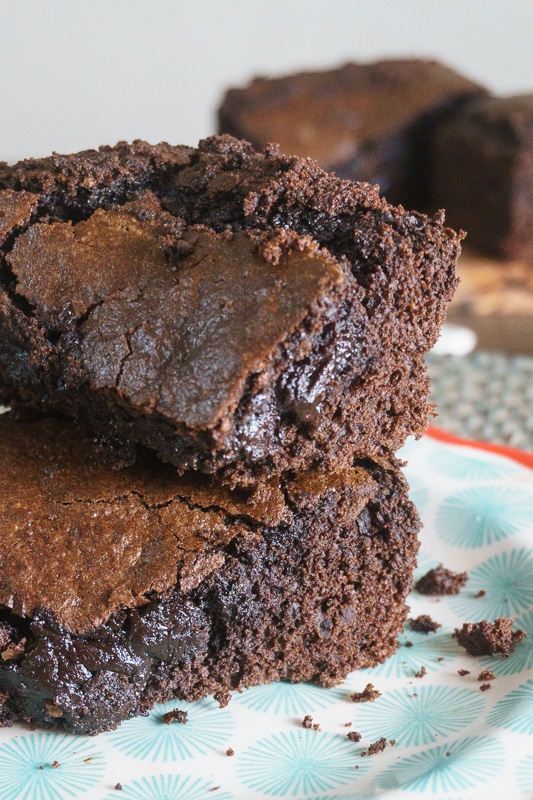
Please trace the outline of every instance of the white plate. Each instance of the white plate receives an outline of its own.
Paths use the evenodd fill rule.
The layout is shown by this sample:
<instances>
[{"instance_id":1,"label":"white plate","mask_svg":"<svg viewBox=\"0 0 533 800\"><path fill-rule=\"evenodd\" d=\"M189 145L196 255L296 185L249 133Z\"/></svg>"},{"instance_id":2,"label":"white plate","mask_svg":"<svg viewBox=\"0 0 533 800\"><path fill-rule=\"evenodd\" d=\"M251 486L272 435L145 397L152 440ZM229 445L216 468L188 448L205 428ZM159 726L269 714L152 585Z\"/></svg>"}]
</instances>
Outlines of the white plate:
<instances>
[{"instance_id":1,"label":"white plate","mask_svg":"<svg viewBox=\"0 0 533 800\"><path fill-rule=\"evenodd\" d=\"M0 797L4 800L60 800L77 797L96 800L252 800L256 798L358 798L476 800L490 796L524 800L533 799L533 469L533 455L492 453L490 447L472 446L435 433L403 449L413 497L425 522L417 576L441 562L450 569L469 572L469 582L459 595L440 599L412 595L412 617L426 612L443 625L436 633L426 635L405 629L397 654L377 668L352 673L342 686L327 690L308 685L273 684L236 694L227 708L221 710L211 698L191 705L176 701L155 708L149 716L131 719L117 730L91 739L31 730L20 725L0 731ZM462 622L494 618L511 615L528 636L508 659L497 657L468 657L451 635ZM382 694L374 703L354 704L349 696L371 682ZM188 710L188 724L162 724L161 714L176 707ZM382 736L389 742L384 752L364 757L361 752ZM489 667L496 675L489 691L480 691L479 672ZM304 729L300 721L309 714L321 730ZM357 730L363 735L360 744L348 741L347 732ZM427 671L423 678L414 677L423 665ZM458 669L469 669L469 675L459 676Z\"/></svg>"}]
</instances>

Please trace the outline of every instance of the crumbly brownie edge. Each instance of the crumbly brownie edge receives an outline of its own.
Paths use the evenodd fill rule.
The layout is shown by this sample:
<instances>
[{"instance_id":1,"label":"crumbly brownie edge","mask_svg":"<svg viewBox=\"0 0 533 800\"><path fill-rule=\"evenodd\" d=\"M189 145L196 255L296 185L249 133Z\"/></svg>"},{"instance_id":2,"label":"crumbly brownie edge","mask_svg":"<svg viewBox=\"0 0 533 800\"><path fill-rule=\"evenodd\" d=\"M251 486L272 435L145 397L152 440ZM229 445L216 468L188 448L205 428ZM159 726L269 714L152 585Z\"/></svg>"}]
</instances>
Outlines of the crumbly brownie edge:
<instances>
[{"instance_id":1,"label":"crumbly brownie edge","mask_svg":"<svg viewBox=\"0 0 533 800\"><path fill-rule=\"evenodd\" d=\"M215 692L232 690L275 680L310 681L329 686L341 681L351 669L377 664L394 651L407 611L404 601L410 589L418 544L419 517L408 499L403 477L393 468L366 461L363 466L378 484L378 491L354 520L350 498L338 491L324 494L317 509L292 497L296 510L293 525L260 529L235 537L223 552L224 564L190 591L181 593L177 587L169 594L153 596L148 606L118 611L102 625L83 635L66 631L44 609L29 620L3 609L1 625L11 636L13 659L0 663L0 689L4 697L2 717L4 725L18 718L46 727L62 727L77 733L99 733L150 707L155 702L177 697L191 701ZM380 598L378 612L370 598Z\"/></svg>"}]
</instances>

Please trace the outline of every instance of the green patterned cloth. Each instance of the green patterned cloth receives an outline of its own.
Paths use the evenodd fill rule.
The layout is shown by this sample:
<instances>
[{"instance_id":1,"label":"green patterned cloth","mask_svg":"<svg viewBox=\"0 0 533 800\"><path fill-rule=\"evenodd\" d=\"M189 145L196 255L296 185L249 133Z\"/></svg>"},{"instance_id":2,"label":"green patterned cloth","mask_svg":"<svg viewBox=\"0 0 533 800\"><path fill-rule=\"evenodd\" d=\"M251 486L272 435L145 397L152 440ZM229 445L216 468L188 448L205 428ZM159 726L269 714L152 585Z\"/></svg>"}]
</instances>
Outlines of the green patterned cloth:
<instances>
[{"instance_id":1,"label":"green patterned cloth","mask_svg":"<svg viewBox=\"0 0 533 800\"><path fill-rule=\"evenodd\" d=\"M507 445L527 451L533 451L533 358L526 356L510 356L500 353L475 352L465 356L454 356L430 354L427 359L429 371L432 381L431 399L438 404L438 416L434 422L435 426L467 438Z\"/></svg>"}]
</instances>

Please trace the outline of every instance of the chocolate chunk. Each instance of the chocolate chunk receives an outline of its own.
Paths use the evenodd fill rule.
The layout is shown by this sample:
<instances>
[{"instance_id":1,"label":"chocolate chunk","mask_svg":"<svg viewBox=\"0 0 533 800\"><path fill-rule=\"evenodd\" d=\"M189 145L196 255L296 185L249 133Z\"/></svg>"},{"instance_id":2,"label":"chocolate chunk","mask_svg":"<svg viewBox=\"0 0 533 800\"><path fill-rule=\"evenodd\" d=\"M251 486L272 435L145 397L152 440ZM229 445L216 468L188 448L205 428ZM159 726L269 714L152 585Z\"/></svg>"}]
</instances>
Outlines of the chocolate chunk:
<instances>
[{"instance_id":1,"label":"chocolate chunk","mask_svg":"<svg viewBox=\"0 0 533 800\"><path fill-rule=\"evenodd\" d=\"M522 640L526 638L525 632L521 630L513 630L514 619L503 617L492 622L485 620L474 623L464 623L461 629L456 629L453 635L458 641L460 645L466 649L469 654L475 656L500 654L504 657L508 657Z\"/></svg>"},{"instance_id":2,"label":"chocolate chunk","mask_svg":"<svg viewBox=\"0 0 533 800\"><path fill-rule=\"evenodd\" d=\"M466 583L468 576L467 572L457 573L451 571L439 564L437 568L432 569L417 581L414 588L421 594L430 595L454 595L459 593Z\"/></svg>"}]
</instances>

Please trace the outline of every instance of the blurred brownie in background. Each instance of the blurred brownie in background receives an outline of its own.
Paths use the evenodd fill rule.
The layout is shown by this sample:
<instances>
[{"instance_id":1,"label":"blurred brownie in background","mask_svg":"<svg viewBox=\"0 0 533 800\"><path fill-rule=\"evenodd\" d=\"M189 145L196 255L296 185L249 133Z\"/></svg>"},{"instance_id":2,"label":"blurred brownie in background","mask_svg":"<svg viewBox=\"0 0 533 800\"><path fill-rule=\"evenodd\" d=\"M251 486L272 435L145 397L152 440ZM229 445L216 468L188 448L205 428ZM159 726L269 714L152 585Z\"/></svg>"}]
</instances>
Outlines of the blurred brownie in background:
<instances>
[{"instance_id":1,"label":"blurred brownie in background","mask_svg":"<svg viewBox=\"0 0 533 800\"><path fill-rule=\"evenodd\" d=\"M466 107L453 119L440 126L435 136L434 170L432 191L436 205L446 208L447 221L468 231L468 245L489 255L512 259L533 259L533 94L506 97L481 97Z\"/></svg>"},{"instance_id":2,"label":"blurred brownie in background","mask_svg":"<svg viewBox=\"0 0 533 800\"><path fill-rule=\"evenodd\" d=\"M379 184L381 191L390 202L411 208L436 210L428 195L431 144L435 128L469 100L487 93L483 87L434 60L400 59L365 63L349 63L333 70L306 72L275 78L256 78L246 87L229 89L219 109L219 132L229 133L249 141L258 149L271 142L278 143L283 152L316 159L324 169L335 172L339 177Z\"/></svg>"}]
</instances>

